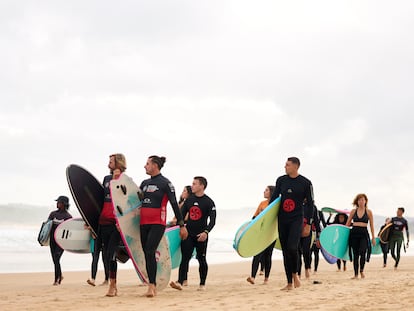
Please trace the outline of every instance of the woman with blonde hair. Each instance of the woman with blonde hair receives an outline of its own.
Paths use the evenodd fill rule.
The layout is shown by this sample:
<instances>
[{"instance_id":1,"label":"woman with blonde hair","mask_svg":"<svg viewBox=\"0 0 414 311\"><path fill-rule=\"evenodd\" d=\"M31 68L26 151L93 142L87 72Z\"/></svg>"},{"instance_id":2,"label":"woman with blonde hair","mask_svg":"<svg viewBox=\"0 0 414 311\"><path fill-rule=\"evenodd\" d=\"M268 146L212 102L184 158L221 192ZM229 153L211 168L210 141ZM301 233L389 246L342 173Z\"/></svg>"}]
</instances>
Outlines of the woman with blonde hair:
<instances>
[{"instance_id":1,"label":"woman with blonde hair","mask_svg":"<svg viewBox=\"0 0 414 311\"><path fill-rule=\"evenodd\" d=\"M371 245L368 230L368 223L369 221L372 240L372 243L375 247L375 239L373 215L372 211L367 207L368 199L366 195L362 193L357 195L353 201L355 208L351 210L349 217L346 223L348 227L352 225L349 238L350 256L351 262L353 259L354 275L353 279L357 279L360 272L361 278L365 278L364 269L365 263L369 261L371 250Z\"/></svg>"}]
</instances>

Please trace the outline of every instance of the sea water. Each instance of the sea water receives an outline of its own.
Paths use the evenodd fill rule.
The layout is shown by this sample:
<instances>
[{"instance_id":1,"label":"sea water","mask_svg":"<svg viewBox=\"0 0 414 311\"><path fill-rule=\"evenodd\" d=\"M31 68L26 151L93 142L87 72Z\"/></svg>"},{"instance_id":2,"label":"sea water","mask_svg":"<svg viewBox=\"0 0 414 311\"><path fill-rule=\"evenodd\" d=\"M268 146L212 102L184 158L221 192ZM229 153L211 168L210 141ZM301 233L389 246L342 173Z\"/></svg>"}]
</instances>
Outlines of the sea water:
<instances>
[{"instance_id":1,"label":"sea water","mask_svg":"<svg viewBox=\"0 0 414 311\"><path fill-rule=\"evenodd\" d=\"M0 205L0 273L50 272L54 270L49 247L40 245L36 240L42 223L54 209L53 207L42 207L19 204L17 205ZM243 261L251 261L251 258L241 258L232 247L234 237L237 230L244 222L250 219L255 210L254 206L240 209L218 209L216 225L209 235L207 258L208 264L216 264ZM61 259L62 271L90 271L92 258L91 254L80 254L72 253L65 251ZM129 261L124 264L118 264L119 269L134 269L130 260ZM272 259L281 259L283 254L278 250L274 250ZM73 217L80 217L76 209L72 207L69 211ZM405 254L402 250L402 255L414 255L414 247L408 249ZM376 217L375 224L379 227L385 217ZM102 270L103 266L100 258L98 269ZM197 265L197 261L193 259L189 265ZM412 228L412 219L408 219ZM173 215L171 210L167 215Z\"/></svg>"}]
</instances>

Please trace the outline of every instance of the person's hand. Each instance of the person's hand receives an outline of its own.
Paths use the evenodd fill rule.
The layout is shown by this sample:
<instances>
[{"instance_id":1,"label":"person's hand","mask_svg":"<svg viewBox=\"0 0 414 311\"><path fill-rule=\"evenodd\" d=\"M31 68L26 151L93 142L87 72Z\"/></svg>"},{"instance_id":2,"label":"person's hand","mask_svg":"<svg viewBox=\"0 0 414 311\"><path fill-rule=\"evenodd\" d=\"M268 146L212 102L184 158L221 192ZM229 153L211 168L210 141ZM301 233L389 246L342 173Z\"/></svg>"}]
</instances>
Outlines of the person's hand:
<instances>
[{"instance_id":1,"label":"person's hand","mask_svg":"<svg viewBox=\"0 0 414 311\"><path fill-rule=\"evenodd\" d=\"M320 241L318 240L315 241L317 248L319 248L320 250L321 246Z\"/></svg>"},{"instance_id":2,"label":"person's hand","mask_svg":"<svg viewBox=\"0 0 414 311\"><path fill-rule=\"evenodd\" d=\"M184 226L180 228L180 236L181 240L186 240L188 237L188 232L185 226Z\"/></svg>"},{"instance_id":3,"label":"person's hand","mask_svg":"<svg viewBox=\"0 0 414 311\"><path fill-rule=\"evenodd\" d=\"M197 235L197 240L198 242L202 242L206 241L208 237L208 233L207 232L203 232Z\"/></svg>"},{"instance_id":4,"label":"person's hand","mask_svg":"<svg viewBox=\"0 0 414 311\"><path fill-rule=\"evenodd\" d=\"M119 169L114 169L113 172L113 178L116 179L121 175L121 170Z\"/></svg>"}]
</instances>

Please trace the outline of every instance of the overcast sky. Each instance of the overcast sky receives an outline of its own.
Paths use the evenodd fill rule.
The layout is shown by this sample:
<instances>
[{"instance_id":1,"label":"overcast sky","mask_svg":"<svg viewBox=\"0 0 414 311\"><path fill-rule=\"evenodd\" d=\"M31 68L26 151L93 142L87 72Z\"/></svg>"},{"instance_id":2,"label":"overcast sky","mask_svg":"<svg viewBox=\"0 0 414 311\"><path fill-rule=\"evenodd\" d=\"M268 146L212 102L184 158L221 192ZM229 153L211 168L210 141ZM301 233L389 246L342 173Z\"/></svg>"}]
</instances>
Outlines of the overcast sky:
<instances>
[{"instance_id":1,"label":"overcast sky","mask_svg":"<svg viewBox=\"0 0 414 311\"><path fill-rule=\"evenodd\" d=\"M70 195L64 170L72 162L86 168L101 181L107 173L108 155L117 152L125 153L128 164L127 172L138 184L147 177L143 167L148 156L155 154L168 158L162 173L172 181L178 192L197 175L203 175L210 181L206 191L213 199L219 209L250 207L253 212L263 197L263 189L284 173L284 164L288 156L298 156L302 162L300 173L313 181L316 205L349 208L356 193L366 193L375 214L394 215L397 206L406 206L406 216L412 216L414 205L414 106L413 82L414 62L414 2L408 1L122 1L9 1L0 2L0 160L3 165L0 204L19 203L54 206L54 199L61 194Z\"/></svg>"}]
</instances>

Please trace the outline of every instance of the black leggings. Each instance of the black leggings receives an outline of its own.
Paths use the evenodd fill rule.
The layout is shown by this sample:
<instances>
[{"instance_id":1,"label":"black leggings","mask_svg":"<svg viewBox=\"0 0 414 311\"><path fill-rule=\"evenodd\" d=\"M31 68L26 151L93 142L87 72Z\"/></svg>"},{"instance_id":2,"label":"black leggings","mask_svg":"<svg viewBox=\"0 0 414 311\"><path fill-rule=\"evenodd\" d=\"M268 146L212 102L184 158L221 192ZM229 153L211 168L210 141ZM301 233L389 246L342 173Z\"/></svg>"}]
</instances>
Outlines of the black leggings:
<instances>
[{"instance_id":1,"label":"black leggings","mask_svg":"<svg viewBox=\"0 0 414 311\"><path fill-rule=\"evenodd\" d=\"M165 231L166 226L159 224L147 224L140 226L141 240L146 262L146 268L148 276L149 283L156 285L156 277L157 267L156 256L156 251L163 236Z\"/></svg>"},{"instance_id":2,"label":"black leggings","mask_svg":"<svg viewBox=\"0 0 414 311\"><path fill-rule=\"evenodd\" d=\"M106 261L109 267L109 278L116 279L117 271L117 265L116 256L121 239L120 234L115 224L109 225L100 225L99 230L98 236L101 236L103 248L103 257L104 262Z\"/></svg>"},{"instance_id":3,"label":"black leggings","mask_svg":"<svg viewBox=\"0 0 414 311\"><path fill-rule=\"evenodd\" d=\"M297 273L298 263L298 250L303 224L303 218L298 218L290 220L283 219L279 219L279 238L281 243L282 249L284 266L288 284L293 284L293 274Z\"/></svg>"},{"instance_id":4,"label":"black leggings","mask_svg":"<svg viewBox=\"0 0 414 311\"><path fill-rule=\"evenodd\" d=\"M50 249L54 266L55 282L57 282L61 281L62 277L61 265L60 264L60 259L64 251L64 250L57 245L53 236L54 232L51 233L50 244Z\"/></svg>"},{"instance_id":5,"label":"black leggings","mask_svg":"<svg viewBox=\"0 0 414 311\"><path fill-rule=\"evenodd\" d=\"M259 267L259 264L262 263L264 267L265 274L265 278L269 277L272 265L272 255L274 247L276 241L272 242L267 248L260 253L256 255L253 257L251 273L251 277L255 278Z\"/></svg>"},{"instance_id":6,"label":"black leggings","mask_svg":"<svg viewBox=\"0 0 414 311\"><path fill-rule=\"evenodd\" d=\"M368 231L366 227L362 227L354 226L351 230L349 239L349 243L352 250L353 258L353 262L354 272L355 276L364 271L366 260L368 247L369 237Z\"/></svg>"},{"instance_id":7,"label":"black leggings","mask_svg":"<svg viewBox=\"0 0 414 311\"><path fill-rule=\"evenodd\" d=\"M94 250L92 254L91 275L91 279L95 280L97 272L98 267L98 263L100 255L100 253L103 249L102 244L102 240L100 236L99 234L93 242L94 244ZM105 275L106 282L109 278L109 268L104 255L102 255L102 259L104 267Z\"/></svg>"},{"instance_id":8,"label":"black leggings","mask_svg":"<svg viewBox=\"0 0 414 311\"><path fill-rule=\"evenodd\" d=\"M178 282L183 285L184 280L187 280L189 265L193 252L194 248L196 249L196 257L199 263L199 267L200 285L205 285L206 280L208 271L208 265L206 259L206 255L207 249L208 239L203 242L197 241L197 236L188 236L187 240L182 240L181 244L182 258L181 263L179 269L179 275Z\"/></svg>"},{"instance_id":9,"label":"black leggings","mask_svg":"<svg viewBox=\"0 0 414 311\"><path fill-rule=\"evenodd\" d=\"M314 255L314 271L317 272L319 261L319 249L316 244L317 243L313 243L312 248L311 250ZM312 262L312 257L311 260Z\"/></svg>"},{"instance_id":10,"label":"black leggings","mask_svg":"<svg viewBox=\"0 0 414 311\"><path fill-rule=\"evenodd\" d=\"M311 267L311 249L312 235L312 231L309 236L305 237L301 237L298 250L299 250L298 262L298 274L301 275L302 261L302 255L305 266L305 269L310 269Z\"/></svg>"}]
</instances>

